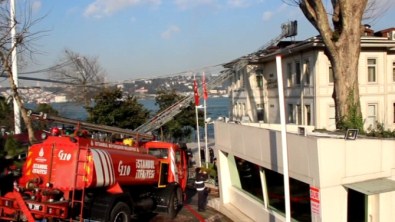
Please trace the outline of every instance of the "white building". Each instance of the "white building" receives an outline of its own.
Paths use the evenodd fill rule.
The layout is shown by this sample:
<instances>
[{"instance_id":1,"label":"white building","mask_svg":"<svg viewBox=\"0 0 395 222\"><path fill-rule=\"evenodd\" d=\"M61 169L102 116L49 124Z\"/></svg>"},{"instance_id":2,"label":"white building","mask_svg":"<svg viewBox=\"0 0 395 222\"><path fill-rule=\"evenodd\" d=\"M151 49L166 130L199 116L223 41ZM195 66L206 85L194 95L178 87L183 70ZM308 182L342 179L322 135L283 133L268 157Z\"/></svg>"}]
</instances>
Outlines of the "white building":
<instances>
[{"instance_id":1,"label":"white building","mask_svg":"<svg viewBox=\"0 0 395 222\"><path fill-rule=\"evenodd\" d=\"M334 105L331 97L333 89L330 64L323 50L323 45L317 37L300 42L281 42L278 48L249 63L245 68L235 72L230 91L232 107L230 119L242 124L215 122L215 146L218 159L219 179L221 198L220 206L225 209L232 209L232 213L239 212L243 214L242 221L257 221L270 222L285 221L284 169L281 133L279 129L280 113L278 102L277 74L275 56L282 55L282 63L287 130L286 138L287 144L288 170L290 189L291 217L295 221L331 222L362 221L393 221L395 217L395 139L379 139L357 136L347 140L344 135L332 135L313 132L313 129L334 129ZM387 129L395 129L395 28L383 31L391 35L382 37L372 36L362 36L359 70L360 97L363 116L366 128L379 122Z\"/></svg>"},{"instance_id":2,"label":"white building","mask_svg":"<svg viewBox=\"0 0 395 222\"><path fill-rule=\"evenodd\" d=\"M324 46L318 37L314 37L305 41L299 42L283 42L279 44L280 48L271 52L252 62L245 68L235 74L230 91L233 104L232 114L233 120L248 122L280 123L278 101L276 64L275 56L282 55L282 62L284 89L288 124L311 125L318 129L326 129L331 130L335 129L335 109L332 97L333 89L333 81L330 63L324 52ZM361 53L359 61L359 70L360 97L361 107L366 129L370 126L375 126L377 122L384 125L386 129L395 129L395 29L385 31L392 34L392 38L387 37L363 36L361 41Z\"/></svg>"}]
</instances>

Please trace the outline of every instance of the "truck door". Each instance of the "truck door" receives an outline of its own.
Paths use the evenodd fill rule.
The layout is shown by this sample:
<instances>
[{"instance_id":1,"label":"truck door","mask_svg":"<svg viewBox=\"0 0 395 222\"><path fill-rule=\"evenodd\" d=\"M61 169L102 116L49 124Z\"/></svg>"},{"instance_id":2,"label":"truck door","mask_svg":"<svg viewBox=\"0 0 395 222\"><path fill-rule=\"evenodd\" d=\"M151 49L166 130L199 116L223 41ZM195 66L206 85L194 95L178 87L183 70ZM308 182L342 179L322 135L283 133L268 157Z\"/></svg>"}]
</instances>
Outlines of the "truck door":
<instances>
[{"instance_id":1,"label":"truck door","mask_svg":"<svg viewBox=\"0 0 395 222\"><path fill-rule=\"evenodd\" d=\"M179 183L184 191L187 183L188 174L187 176L188 169L187 168L187 163L186 154L184 150L180 149L176 149L175 153L177 170L178 174Z\"/></svg>"}]
</instances>

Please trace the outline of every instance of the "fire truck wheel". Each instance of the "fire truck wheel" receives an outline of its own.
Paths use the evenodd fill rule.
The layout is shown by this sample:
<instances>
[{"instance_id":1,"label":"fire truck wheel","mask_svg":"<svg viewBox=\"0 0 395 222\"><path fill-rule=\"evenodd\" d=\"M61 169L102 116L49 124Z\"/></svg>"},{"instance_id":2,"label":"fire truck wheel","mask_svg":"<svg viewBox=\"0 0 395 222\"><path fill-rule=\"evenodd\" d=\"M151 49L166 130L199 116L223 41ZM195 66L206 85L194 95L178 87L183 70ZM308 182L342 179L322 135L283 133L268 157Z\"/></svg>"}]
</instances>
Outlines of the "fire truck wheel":
<instances>
[{"instance_id":1,"label":"fire truck wheel","mask_svg":"<svg viewBox=\"0 0 395 222\"><path fill-rule=\"evenodd\" d=\"M110 222L130 222L131 220L131 211L129 207L126 203L122 202L118 202L113 208L111 212L110 218Z\"/></svg>"},{"instance_id":2,"label":"fire truck wheel","mask_svg":"<svg viewBox=\"0 0 395 222\"><path fill-rule=\"evenodd\" d=\"M168 217L172 219L176 217L179 205L179 200L177 196L177 191L174 191L171 195L169 202L168 211Z\"/></svg>"}]
</instances>

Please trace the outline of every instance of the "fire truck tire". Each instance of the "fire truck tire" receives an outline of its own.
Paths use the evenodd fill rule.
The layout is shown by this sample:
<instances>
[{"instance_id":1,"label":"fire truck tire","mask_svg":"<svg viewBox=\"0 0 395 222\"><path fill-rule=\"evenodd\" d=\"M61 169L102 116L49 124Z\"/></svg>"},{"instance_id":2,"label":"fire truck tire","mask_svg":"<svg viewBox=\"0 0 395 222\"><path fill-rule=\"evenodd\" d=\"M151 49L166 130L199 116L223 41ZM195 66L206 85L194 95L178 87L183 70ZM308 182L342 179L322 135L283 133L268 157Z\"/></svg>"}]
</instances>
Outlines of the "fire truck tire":
<instances>
[{"instance_id":1,"label":"fire truck tire","mask_svg":"<svg viewBox=\"0 0 395 222\"><path fill-rule=\"evenodd\" d=\"M130 222L131 220L131 211L129 207L126 203L122 202L118 202L113 208L110 215L110 222Z\"/></svg>"},{"instance_id":2,"label":"fire truck tire","mask_svg":"<svg viewBox=\"0 0 395 222\"><path fill-rule=\"evenodd\" d=\"M184 200L185 200L184 196L184 192L182 191L181 187L178 187L176 191L176 194L178 198L177 197L178 201L178 209L180 209L183 205Z\"/></svg>"},{"instance_id":3,"label":"fire truck tire","mask_svg":"<svg viewBox=\"0 0 395 222\"><path fill-rule=\"evenodd\" d=\"M180 196L180 192L181 190L180 188L176 188L171 195L169 200L168 213L168 217L172 219L176 217L177 214L179 209L180 209L180 201L182 204L182 191Z\"/></svg>"}]
</instances>

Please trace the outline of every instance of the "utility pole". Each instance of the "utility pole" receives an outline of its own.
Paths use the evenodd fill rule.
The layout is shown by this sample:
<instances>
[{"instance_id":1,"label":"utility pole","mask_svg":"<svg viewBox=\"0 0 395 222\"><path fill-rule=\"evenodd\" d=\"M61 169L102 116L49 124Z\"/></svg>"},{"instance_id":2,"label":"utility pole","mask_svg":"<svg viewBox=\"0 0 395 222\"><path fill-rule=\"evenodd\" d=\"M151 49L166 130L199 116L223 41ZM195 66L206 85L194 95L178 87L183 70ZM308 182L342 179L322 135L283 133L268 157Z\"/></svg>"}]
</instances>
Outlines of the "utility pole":
<instances>
[{"instance_id":1,"label":"utility pole","mask_svg":"<svg viewBox=\"0 0 395 222\"><path fill-rule=\"evenodd\" d=\"M284 184L285 206L285 210L286 222L291 222L291 218L290 195L289 175L288 158L287 140L286 135L286 128L285 115L283 83L282 62L281 56L276 56L277 79L278 85L279 105L280 111L281 133L281 140L283 163L283 176Z\"/></svg>"},{"instance_id":2,"label":"utility pole","mask_svg":"<svg viewBox=\"0 0 395 222\"><path fill-rule=\"evenodd\" d=\"M12 55L11 53L12 59L12 74L14 83L18 91L18 80L17 65L17 61L16 40L16 33L15 12L15 5L14 0L10 0L10 17L11 39L11 43ZM14 110L14 116L15 134L20 134L21 132L21 118L20 109L16 101L15 97L13 98Z\"/></svg>"}]
</instances>

